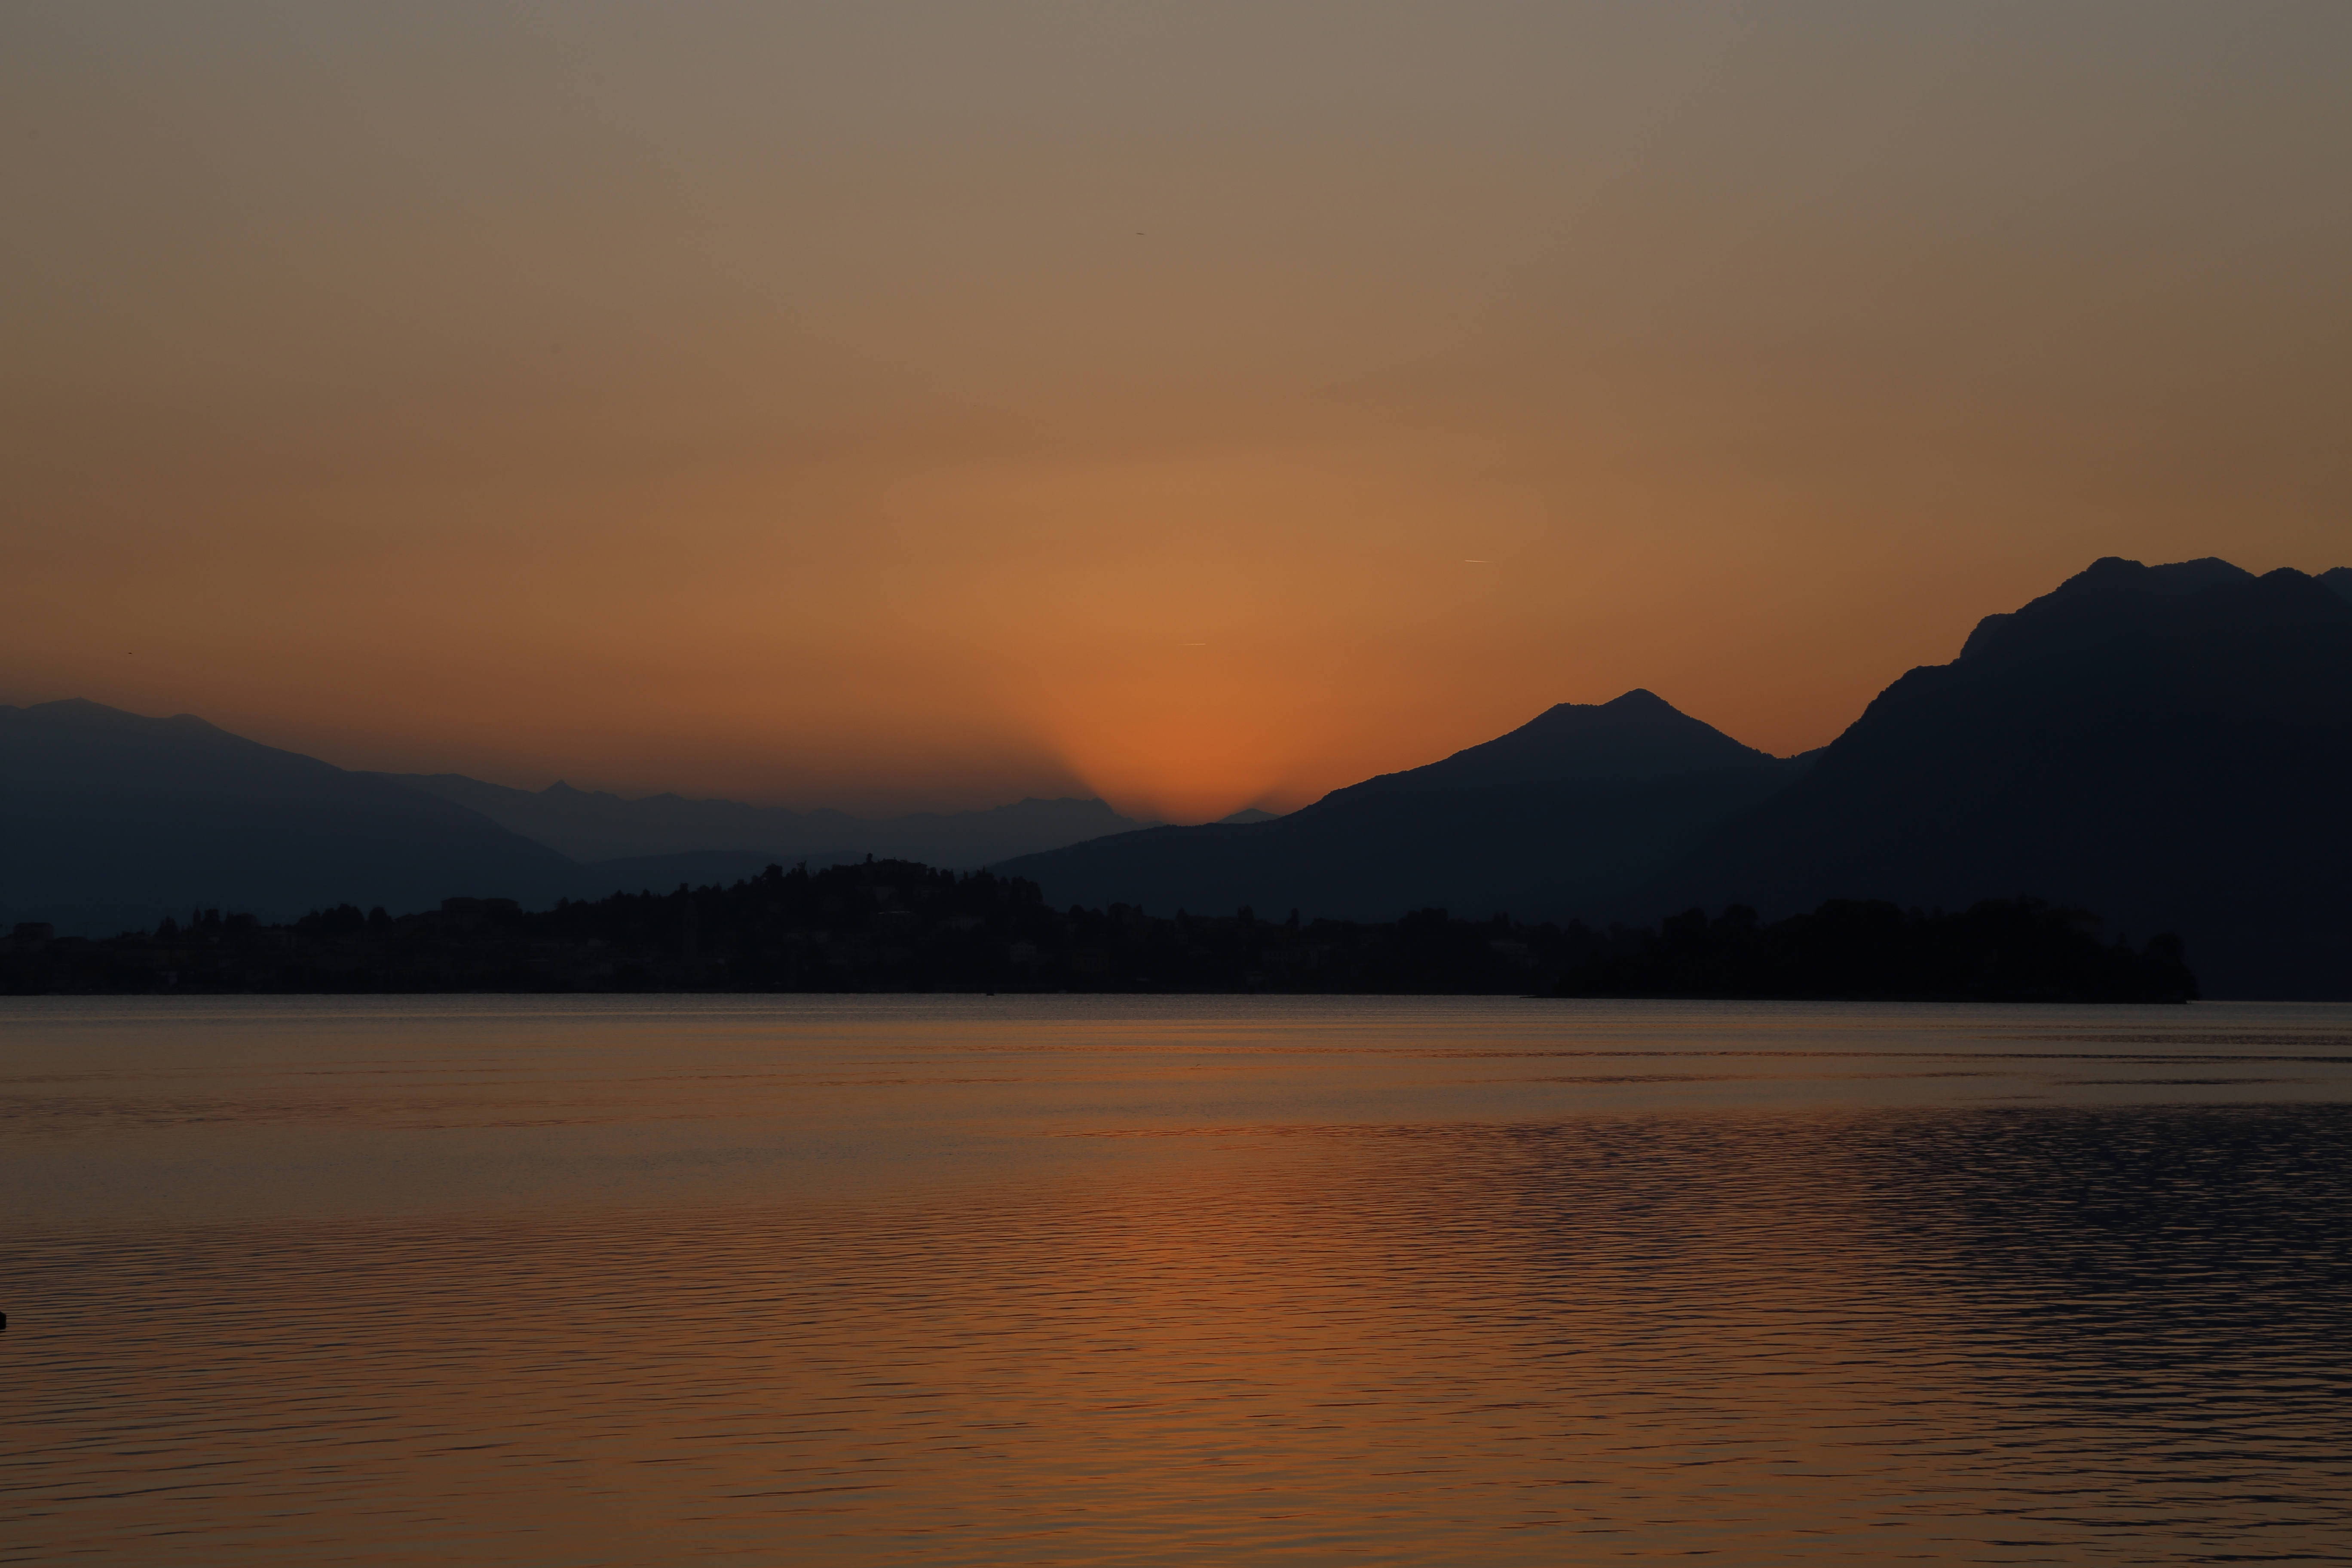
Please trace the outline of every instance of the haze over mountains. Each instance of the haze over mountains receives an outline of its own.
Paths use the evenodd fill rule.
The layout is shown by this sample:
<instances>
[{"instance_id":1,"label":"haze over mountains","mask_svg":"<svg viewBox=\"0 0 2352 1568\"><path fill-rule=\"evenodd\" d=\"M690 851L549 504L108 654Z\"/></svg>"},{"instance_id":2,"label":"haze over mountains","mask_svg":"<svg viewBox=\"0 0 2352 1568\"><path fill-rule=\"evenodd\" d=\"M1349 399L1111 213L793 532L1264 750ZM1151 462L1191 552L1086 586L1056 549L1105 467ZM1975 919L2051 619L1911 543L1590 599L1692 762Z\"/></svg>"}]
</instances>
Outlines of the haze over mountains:
<instances>
[{"instance_id":1,"label":"haze over mountains","mask_svg":"<svg viewBox=\"0 0 2352 1568\"><path fill-rule=\"evenodd\" d=\"M669 793L630 801L612 793L577 790L560 781L537 793L486 783L458 774L375 774L454 802L582 863L712 851L740 851L797 858L869 854L959 869L1148 826L1121 816L1100 799L1027 799L1002 807L947 814L923 813L875 821L828 809L802 813L724 800L689 799Z\"/></svg>"},{"instance_id":2,"label":"haze over mountains","mask_svg":"<svg viewBox=\"0 0 2352 1568\"><path fill-rule=\"evenodd\" d=\"M282 920L347 902L403 911L434 907L449 896L509 897L530 907L626 890L740 879L772 862L907 856L968 869L1009 854L1136 826L1098 801L1025 801L1001 809L864 822L835 811L802 814L668 796L635 802L565 788L525 793L449 774L427 780L354 772L230 734L195 717L149 718L77 700L0 710L0 923L37 919L72 934L109 934L207 906Z\"/></svg>"},{"instance_id":3,"label":"haze over mountains","mask_svg":"<svg viewBox=\"0 0 2352 1568\"><path fill-rule=\"evenodd\" d=\"M47 920L69 931L111 932L202 903L282 918L343 902L417 910L462 894L527 903L747 876L771 858L897 857L1034 878L1051 902L1223 913L1388 920L1412 909L1649 923L1683 907L1748 903L1774 918L1838 896L1949 909L2026 892L2094 910L2136 938L2175 930L2211 996L2352 996L2352 569L2253 575L2216 559L2152 567L2110 557L2015 613L1986 616L1953 663L1911 670L1825 750L1790 759L1758 752L1640 689L1598 706L1559 705L1510 733L1420 768L1364 781L1280 819L1252 812L1199 827L1136 827L1099 801L1048 801L882 822L664 796L636 802L559 785L531 793L461 778L359 774L230 735L194 718L145 719L80 700L0 710L0 921Z\"/></svg>"},{"instance_id":4,"label":"haze over mountains","mask_svg":"<svg viewBox=\"0 0 2352 1568\"><path fill-rule=\"evenodd\" d=\"M191 715L150 719L79 700L0 709L0 921L42 920L77 935L143 928L200 904L284 918L352 900L415 910L471 891L542 902L572 892L580 868L566 858L446 800L233 735Z\"/></svg>"}]
</instances>

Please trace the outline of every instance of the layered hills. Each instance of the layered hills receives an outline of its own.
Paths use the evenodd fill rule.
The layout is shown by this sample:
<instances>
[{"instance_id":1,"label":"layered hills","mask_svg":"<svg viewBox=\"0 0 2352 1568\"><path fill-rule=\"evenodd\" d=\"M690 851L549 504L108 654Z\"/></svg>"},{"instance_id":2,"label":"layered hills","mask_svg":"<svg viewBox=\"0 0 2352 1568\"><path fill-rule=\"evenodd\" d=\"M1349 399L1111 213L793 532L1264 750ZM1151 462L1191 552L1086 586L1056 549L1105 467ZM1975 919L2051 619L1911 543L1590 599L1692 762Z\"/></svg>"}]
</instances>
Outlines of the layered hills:
<instances>
[{"instance_id":1,"label":"layered hills","mask_svg":"<svg viewBox=\"0 0 2352 1568\"><path fill-rule=\"evenodd\" d=\"M578 790L561 781L536 793L487 783L460 774L385 774L375 775L454 802L583 863L723 850L803 859L845 854L906 859L951 868L965 868L1146 826L1120 815L1100 799L1027 799L1002 807L947 814L920 813L872 821L827 808L803 813L718 799L691 799L669 793L629 800L611 792Z\"/></svg>"},{"instance_id":2,"label":"layered hills","mask_svg":"<svg viewBox=\"0 0 2352 1568\"><path fill-rule=\"evenodd\" d=\"M234 735L194 717L147 718L79 700L0 709L0 919L47 921L62 931L92 934L141 927L202 903L283 918L354 900L398 910L434 906L446 897L478 893L544 902L576 891L580 868L567 858L448 801Z\"/></svg>"},{"instance_id":3,"label":"layered hills","mask_svg":"<svg viewBox=\"0 0 2352 1568\"><path fill-rule=\"evenodd\" d=\"M241 739L193 718L148 719L80 701L0 709L0 922L28 919L89 934L138 926L201 903L280 920L346 903L412 910L469 894L537 906L627 889L733 881L774 860L889 858L1000 870L1038 883L1050 903L1199 914L1391 921L1412 909L1646 926L1682 909L1746 906L1774 921L1840 898L1956 911L2026 894L2105 915L2109 935L2178 931L2209 996L2352 996L2352 570L2255 575L2216 559L2158 566L2106 558L2015 612L1985 617L1951 663L1910 670L1827 748L1798 758L1767 756L1639 690L1596 706L1559 705L1505 736L1421 767L1366 780L1278 819L1254 811L1206 826L1137 828L1099 801L1028 801L995 811L864 821L667 796L636 802L562 786L528 793L458 777L365 775Z\"/></svg>"},{"instance_id":4,"label":"layered hills","mask_svg":"<svg viewBox=\"0 0 2352 1568\"><path fill-rule=\"evenodd\" d=\"M1099 801L1026 801L1000 809L866 822L836 811L803 814L668 795L638 802L565 787L526 793L450 774L426 779L352 771L234 735L192 715L152 719L80 700L0 709L0 922L31 919L86 936L139 928L197 907L232 909L276 921L344 903L401 910L432 908L449 897L506 897L529 907L636 889L737 880L769 865L919 855L955 869L1135 825Z\"/></svg>"},{"instance_id":5,"label":"layered hills","mask_svg":"<svg viewBox=\"0 0 2352 1568\"><path fill-rule=\"evenodd\" d=\"M1678 860L1717 826L1765 799L1805 773L1808 758L1776 758L1744 745L1643 689L1601 705L1559 704L1507 734L1424 766L1364 781L1276 820L1135 831L1004 862L999 871L1037 880L1051 903L1100 906L1119 900L1154 910L1226 913L1244 905L1276 919L1296 907L1310 918L1382 920L1428 905L1474 916L1568 917L1593 909Z\"/></svg>"}]
</instances>

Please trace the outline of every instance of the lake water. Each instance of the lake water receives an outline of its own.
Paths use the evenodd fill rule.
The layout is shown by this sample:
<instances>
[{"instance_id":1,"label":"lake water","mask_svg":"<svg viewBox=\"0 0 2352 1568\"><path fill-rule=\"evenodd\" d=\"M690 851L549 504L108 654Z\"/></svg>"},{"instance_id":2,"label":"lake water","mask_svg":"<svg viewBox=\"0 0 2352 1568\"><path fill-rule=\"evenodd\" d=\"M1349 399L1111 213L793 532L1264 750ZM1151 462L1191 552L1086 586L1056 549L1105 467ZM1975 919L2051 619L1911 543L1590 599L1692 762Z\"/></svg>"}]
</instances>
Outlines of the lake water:
<instances>
[{"instance_id":1,"label":"lake water","mask_svg":"<svg viewBox=\"0 0 2352 1568\"><path fill-rule=\"evenodd\" d=\"M0 999L0 1560L49 1563L1547 1563L1694 1557L1713 1563L2352 1562L2352 1007L2232 1005L2139 1009L1558 1003L1506 999L467 998Z\"/></svg>"}]
</instances>

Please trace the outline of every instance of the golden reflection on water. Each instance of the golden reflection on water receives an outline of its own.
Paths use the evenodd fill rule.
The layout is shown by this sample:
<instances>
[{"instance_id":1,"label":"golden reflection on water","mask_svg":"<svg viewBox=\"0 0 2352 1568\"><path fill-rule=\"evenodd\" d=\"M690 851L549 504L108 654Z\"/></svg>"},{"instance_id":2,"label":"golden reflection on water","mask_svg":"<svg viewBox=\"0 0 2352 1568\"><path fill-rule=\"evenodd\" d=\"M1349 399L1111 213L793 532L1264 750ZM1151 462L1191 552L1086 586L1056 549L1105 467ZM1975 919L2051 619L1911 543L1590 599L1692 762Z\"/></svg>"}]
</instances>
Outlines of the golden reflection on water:
<instances>
[{"instance_id":1,"label":"golden reflection on water","mask_svg":"<svg viewBox=\"0 0 2352 1568\"><path fill-rule=\"evenodd\" d=\"M1727 1563L2328 1561L2352 1538L2352 1355L2337 1342L2352 1296L2352 1136L2342 1010L2264 1014L2217 1042L2064 1015L2040 1032L1924 1011L1549 1014L1453 1005L1089 1014L1075 1005L1005 1021L949 1008L470 1016L387 1008L342 1018L16 1017L6 1041L11 1188L56 1193L117 1155L140 1182L9 1216L0 1555L11 1561L646 1563L1579 1562L1698 1553ZM2210 1080L2160 1100L2081 1079ZM1563 1076L1563 1052L1598 1052L1610 1070Z\"/></svg>"}]
</instances>

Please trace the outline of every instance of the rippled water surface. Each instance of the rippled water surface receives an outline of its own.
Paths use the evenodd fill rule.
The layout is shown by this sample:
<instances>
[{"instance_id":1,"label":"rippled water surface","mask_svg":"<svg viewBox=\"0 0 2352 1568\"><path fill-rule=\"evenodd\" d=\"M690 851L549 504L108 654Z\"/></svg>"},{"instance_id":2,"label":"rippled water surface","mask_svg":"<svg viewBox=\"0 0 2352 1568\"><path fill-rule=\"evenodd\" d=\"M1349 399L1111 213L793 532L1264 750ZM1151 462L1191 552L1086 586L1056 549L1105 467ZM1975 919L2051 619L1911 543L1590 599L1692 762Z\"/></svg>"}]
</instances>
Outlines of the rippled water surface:
<instances>
[{"instance_id":1,"label":"rippled water surface","mask_svg":"<svg viewBox=\"0 0 2352 1568\"><path fill-rule=\"evenodd\" d=\"M0 1559L14 1562L641 1563L1566 1563L1690 1556L1716 1563L2352 1562L2352 1007L2231 1005L2133 1010L1282 999L299 999L0 1001Z\"/></svg>"}]
</instances>

